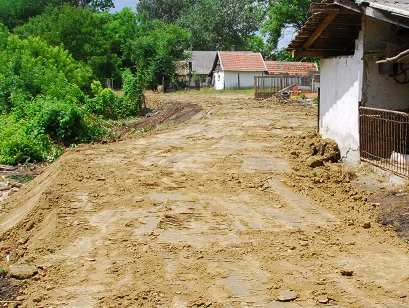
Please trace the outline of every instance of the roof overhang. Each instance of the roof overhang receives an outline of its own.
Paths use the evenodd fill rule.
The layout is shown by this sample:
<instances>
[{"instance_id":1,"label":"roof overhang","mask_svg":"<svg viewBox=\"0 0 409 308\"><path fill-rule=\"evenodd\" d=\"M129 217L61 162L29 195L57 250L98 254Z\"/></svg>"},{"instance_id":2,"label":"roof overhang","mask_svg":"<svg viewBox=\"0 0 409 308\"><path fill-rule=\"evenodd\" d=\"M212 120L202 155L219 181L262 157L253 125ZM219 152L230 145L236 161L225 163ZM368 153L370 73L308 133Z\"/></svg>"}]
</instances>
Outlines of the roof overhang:
<instances>
[{"instance_id":1,"label":"roof overhang","mask_svg":"<svg viewBox=\"0 0 409 308\"><path fill-rule=\"evenodd\" d=\"M291 43L287 49L297 56L307 56L328 57L348 55L354 54L355 48L355 41L360 33L362 16L367 16L402 27L409 29L409 11L387 6L374 2L369 1L335 0L327 0L320 3L312 3L310 9L311 15L305 24Z\"/></svg>"},{"instance_id":2,"label":"roof overhang","mask_svg":"<svg viewBox=\"0 0 409 308\"><path fill-rule=\"evenodd\" d=\"M302 56L311 56L326 57L346 55L350 55L354 53L355 47L355 40L358 36L361 28L361 14L332 2L330 3L312 3L310 9L311 15L290 45L288 49L297 55Z\"/></svg>"}]
</instances>

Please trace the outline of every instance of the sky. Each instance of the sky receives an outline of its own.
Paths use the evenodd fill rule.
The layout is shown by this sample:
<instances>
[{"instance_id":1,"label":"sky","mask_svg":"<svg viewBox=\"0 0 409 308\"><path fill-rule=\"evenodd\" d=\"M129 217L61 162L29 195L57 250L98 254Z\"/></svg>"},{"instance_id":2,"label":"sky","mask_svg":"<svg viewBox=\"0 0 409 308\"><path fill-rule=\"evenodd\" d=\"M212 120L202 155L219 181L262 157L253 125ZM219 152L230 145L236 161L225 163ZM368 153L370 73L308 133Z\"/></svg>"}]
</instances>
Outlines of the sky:
<instances>
[{"instance_id":1,"label":"sky","mask_svg":"<svg viewBox=\"0 0 409 308\"><path fill-rule=\"evenodd\" d=\"M114 3L115 7L112 11L114 12L119 11L124 8L126 7L135 8L136 6L136 0L114 0Z\"/></svg>"}]
</instances>

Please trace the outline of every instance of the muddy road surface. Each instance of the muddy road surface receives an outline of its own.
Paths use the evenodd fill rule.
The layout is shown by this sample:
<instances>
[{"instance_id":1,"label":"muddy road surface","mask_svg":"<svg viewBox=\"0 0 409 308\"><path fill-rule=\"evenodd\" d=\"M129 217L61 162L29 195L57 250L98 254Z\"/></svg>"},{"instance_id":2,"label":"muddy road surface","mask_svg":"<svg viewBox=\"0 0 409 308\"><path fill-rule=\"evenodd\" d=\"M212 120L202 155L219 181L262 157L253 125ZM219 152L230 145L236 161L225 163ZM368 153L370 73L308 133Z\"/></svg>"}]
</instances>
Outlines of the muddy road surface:
<instances>
[{"instance_id":1,"label":"muddy road surface","mask_svg":"<svg viewBox=\"0 0 409 308\"><path fill-rule=\"evenodd\" d=\"M316 119L312 108L257 102L245 94L215 95L165 95L162 100L199 105L201 111L185 122L168 126L112 144L82 146L67 153L58 161L4 204L0 220L2 265L6 268L13 264L33 265L37 270L27 275L33 278L22 280L20 289L10 301L10 305L26 307L307 307L326 306L353 307L409 307L409 262L408 247L389 230L377 225L370 213L360 215L352 198L342 199L339 193L312 187L299 194L302 178L308 181L309 173L294 178L287 137L300 135L314 127ZM361 224L361 219L368 219L371 223ZM308 191L314 191L314 197L308 197Z\"/></svg>"}]
</instances>

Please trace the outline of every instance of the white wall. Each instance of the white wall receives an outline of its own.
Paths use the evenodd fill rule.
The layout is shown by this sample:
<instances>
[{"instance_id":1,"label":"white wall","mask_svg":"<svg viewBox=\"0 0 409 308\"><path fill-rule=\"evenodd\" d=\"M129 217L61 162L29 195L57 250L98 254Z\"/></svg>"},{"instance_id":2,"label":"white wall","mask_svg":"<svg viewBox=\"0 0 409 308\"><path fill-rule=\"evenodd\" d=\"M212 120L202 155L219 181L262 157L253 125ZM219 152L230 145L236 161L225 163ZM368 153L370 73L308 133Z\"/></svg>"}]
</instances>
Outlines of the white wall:
<instances>
[{"instance_id":1,"label":"white wall","mask_svg":"<svg viewBox=\"0 0 409 308\"><path fill-rule=\"evenodd\" d=\"M390 24L367 17L364 21L366 30L364 44L366 52L375 50L374 54L369 54L364 56L365 74L363 100L365 106L385 109L400 110L404 110L409 108L409 84L400 84L387 74L380 74L376 61L385 57L383 54L387 47L387 43L394 42L398 45L402 38L397 37ZM379 51L382 53L375 52Z\"/></svg>"},{"instance_id":2,"label":"white wall","mask_svg":"<svg viewBox=\"0 0 409 308\"><path fill-rule=\"evenodd\" d=\"M225 71L223 72L217 72L214 74L215 80L215 90L219 90L223 89L254 88L254 80L255 76L262 76L265 72L235 72ZM217 77L220 76L220 78Z\"/></svg>"},{"instance_id":3,"label":"white wall","mask_svg":"<svg viewBox=\"0 0 409 308\"><path fill-rule=\"evenodd\" d=\"M214 86L216 90L223 90L224 88L225 77L224 72L220 71L222 72L215 72L214 75Z\"/></svg>"},{"instance_id":4,"label":"white wall","mask_svg":"<svg viewBox=\"0 0 409 308\"><path fill-rule=\"evenodd\" d=\"M323 137L335 140L339 146L343 160L352 163L360 163L359 146L359 103L362 97L363 66L363 35L362 30L356 42L356 50L353 56L338 57L325 59L321 59L321 72L320 113L320 132Z\"/></svg>"}]
</instances>

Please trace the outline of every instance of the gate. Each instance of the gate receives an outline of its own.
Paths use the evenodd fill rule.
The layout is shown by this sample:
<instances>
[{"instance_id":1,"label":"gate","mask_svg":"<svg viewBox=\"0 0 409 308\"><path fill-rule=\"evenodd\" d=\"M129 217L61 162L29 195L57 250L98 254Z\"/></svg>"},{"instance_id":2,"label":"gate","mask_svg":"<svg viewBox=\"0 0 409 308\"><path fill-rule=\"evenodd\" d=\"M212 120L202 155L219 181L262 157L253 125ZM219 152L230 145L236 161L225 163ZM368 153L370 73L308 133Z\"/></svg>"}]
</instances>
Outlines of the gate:
<instances>
[{"instance_id":1,"label":"gate","mask_svg":"<svg viewBox=\"0 0 409 308\"><path fill-rule=\"evenodd\" d=\"M268 76L255 76L255 98L258 99L268 98L274 96L278 92L288 87L293 86L297 86L300 88L310 92L314 92L317 90L316 86L312 77L301 77L285 75L272 75Z\"/></svg>"},{"instance_id":2,"label":"gate","mask_svg":"<svg viewBox=\"0 0 409 308\"><path fill-rule=\"evenodd\" d=\"M409 130L409 113L388 110L364 107L359 107L360 125L360 150L361 160L368 162L374 165L404 177L409 177L409 138L408 134Z\"/></svg>"}]
</instances>

